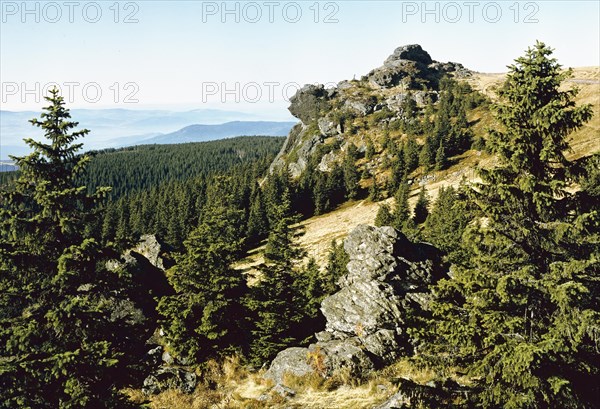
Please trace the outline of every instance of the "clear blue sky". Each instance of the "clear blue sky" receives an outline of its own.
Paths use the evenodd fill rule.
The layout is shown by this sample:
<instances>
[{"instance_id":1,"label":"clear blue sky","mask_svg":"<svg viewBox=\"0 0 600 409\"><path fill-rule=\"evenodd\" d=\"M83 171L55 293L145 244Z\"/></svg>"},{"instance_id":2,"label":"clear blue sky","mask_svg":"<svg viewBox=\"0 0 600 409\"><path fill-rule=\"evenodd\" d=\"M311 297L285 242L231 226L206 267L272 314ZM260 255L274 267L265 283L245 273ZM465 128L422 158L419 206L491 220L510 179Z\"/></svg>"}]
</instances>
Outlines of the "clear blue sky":
<instances>
[{"instance_id":1,"label":"clear blue sky","mask_svg":"<svg viewBox=\"0 0 600 409\"><path fill-rule=\"evenodd\" d=\"M398 45L420 43L435 60L460 62L470 69L485 72L500 72L538 38L556 49L555 55L564 66L599 66L600 10L598 1L476 1L472 2L348 1L285 1L227 2L177 1L93 2L76 0L71 7L62 2L27 2L25 11L22 2L1 0L0 57L0 77L3 95L0 108L6 110L38 110L44 104L35 102L35 96L50 82L64 84L73 82L71 107L88 108L122 107L135 109L153 107L172 109L214 108L255 112L272 119L287 118L285 94L293 94L297 84L334 82L361 76L379 65ZM96 90L102 91L102 98L96 98ZM133 103L124 103L128 94Z\"/></svg>"}]
</instances>

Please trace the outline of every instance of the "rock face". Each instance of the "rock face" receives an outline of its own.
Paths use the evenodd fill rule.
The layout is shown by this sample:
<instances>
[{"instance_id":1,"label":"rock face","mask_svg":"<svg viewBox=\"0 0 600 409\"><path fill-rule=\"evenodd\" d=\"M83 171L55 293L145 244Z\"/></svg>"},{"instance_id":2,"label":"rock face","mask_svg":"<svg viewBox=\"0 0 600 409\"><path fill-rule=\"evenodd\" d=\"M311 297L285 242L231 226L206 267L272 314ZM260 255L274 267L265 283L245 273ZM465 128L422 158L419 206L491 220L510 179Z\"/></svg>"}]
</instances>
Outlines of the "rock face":
<instances>
[{"instance_id":1,"label":"rock face","mask_svg":"<svg viewBox=\"0 0 600 409\"><path fill-rule=\"evenodd\" d=\"M373 369L392 362L402 355L411 353L414 346L405 332L405 319L408 313L426 309L429 297L427 287L447 274L439 251L428 244L411 242L391 227L376 227L361 225L354 229L344 242L344 249L349 254L348 273L339 280L340 291L324 299L321 305L321 310L327 321L325 330L316 334L318 342L306 348L290 348L279 353L272 363L266 375L277 383L283 382L283 374L289 372L298 375L303 375L314 371L326 376L341 368L348 368L354 376L364 375Z\"/></svg>"},{"instance_id":2,"label":"rock face","mask_svg":"<svg viewBox=\"0 0 600 409\"><path fill-rule=\"evenodd\" d=\"M383 66L375 69L368 73L363 79L367 80L372 85L376 87L389 88L400 86L406 89L412 88L417 89L422 85L433 88L436 88L439 81L442 76L448 73L457 73L459 77L464 77L469 75L469 71L465 69L462 65L454 63L440 63L432 60L431 56L418 45L415 44L399 47L385 60Z\"/></svg>"},{"instance_id":3,"label":"rock face","mask_svg":"<svg viewBox=\"0 0 600 409\"><path fill-rule=\"evenodd\" d=\"M435 103L438 98L439 81L447 73L459 78L463 78L471 74L462 65L450 62L446 63L437 62L419 45L412 44L399 47L384 61L383 65L371 71L359 80L341 81L332 89L320 84L303 86L290 100L289 112L301 121L290 132L288 138L270 168L271 173L287 168L293 178L298 178L306 168L312 154L316 152L318 147L326 142L328 138L349 136L356 132L357 126L353 121L357 118L358 124L369 123L373 126L384 125L395 119L409 123L416 119L404 114L401 103L410 97L416 101L419 106ZM385 111L377 117L366 121L367 117L374 115L381 111ZM328 165L319 166L319 171L328 171ZM334 154L338 156L343 156L338 149Z\"/></svg>"},{"instance_id":4,"label":"rock face","mask_svg":"<svg viewBox=\"0 0 600 409\"><path fill-rule=\"evenodd\" d=\"M300 89L290 100L291 104L289 108L290 113L301 120L305 125L320 118L321 112L326 112L329 108L328 100L330 95L323 85L311 85L309 84Z\"/></svg>"},{"instance_id":5,"label":"rock face","mask_svg":"<svg viewBox=\"0 0 600 409\"><path fill-rule=\"evenodd\" d=\"M398 61L404 60L417 62L426 65L430 65L433 61L428 52L423 50L421 46L416 44L407 45L396 48L392 54L385 60L384 65L385 66L391 67L395 66Z\"/></svg>"},{"instance_id":6,"label":"rock face","mask_svg":"<svg viewBox=\"0 0 600 409\"><path fill-rule=\"evenodd\" d=\"M147 234L149 235L142 235L139 242L132 250L133 251L143 256L155 267L161 270L165 270L162 255L162 248L161 244L157 240L156 236Z\"/></svg>"}]
</instances>

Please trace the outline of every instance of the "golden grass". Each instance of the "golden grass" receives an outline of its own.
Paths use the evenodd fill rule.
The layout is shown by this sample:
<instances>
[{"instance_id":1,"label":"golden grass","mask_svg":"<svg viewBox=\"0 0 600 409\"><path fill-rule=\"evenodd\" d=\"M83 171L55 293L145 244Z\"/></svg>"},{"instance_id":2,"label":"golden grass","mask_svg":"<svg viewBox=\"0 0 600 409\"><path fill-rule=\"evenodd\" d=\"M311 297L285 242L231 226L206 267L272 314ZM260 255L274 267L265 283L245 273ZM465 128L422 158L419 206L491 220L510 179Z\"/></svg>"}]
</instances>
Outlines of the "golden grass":
<instances>
[{"instance_id":1,"label":"golden grass","mask_svg":"<svg viewBox=\"0 0 600 409\"><path fill-rule=\"evenodd\" d=\"M285 399L271 389L274 383L263 379L261 371L252 373L243 367L238 358L229 358L220 363L213 361L206 366L201 377L202 381L193 393L188 395L174 390L167 391L155 396L147 397L138 390L125 390L132 401L140 404L147 403L150 409L250 409L273 408L277 409L290 408L325 409L361 409L371 408L381 403L397 392L397 387L394 383L395 378L409 379L420 384L424 384L436 378L436 374L430 370L417 367L408 359L403 359L388 367L373 373L365 380L354 378L347 369L337 371L327 379L316 373L300 377L285 374L284 383L296 392L295 396Z\"/></svg>"}]
</instances>

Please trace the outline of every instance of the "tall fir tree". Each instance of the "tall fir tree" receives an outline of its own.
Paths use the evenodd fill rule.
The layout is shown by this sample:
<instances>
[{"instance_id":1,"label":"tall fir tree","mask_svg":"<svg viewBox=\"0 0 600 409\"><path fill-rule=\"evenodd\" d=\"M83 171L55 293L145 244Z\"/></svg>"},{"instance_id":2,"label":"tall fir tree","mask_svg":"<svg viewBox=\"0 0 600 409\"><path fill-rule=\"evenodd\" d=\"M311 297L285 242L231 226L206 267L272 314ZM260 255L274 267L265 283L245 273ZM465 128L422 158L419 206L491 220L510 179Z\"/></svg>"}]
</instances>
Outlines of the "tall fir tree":
<instances>
[{"instance_id":1,"label":"tall fir tree","mask_svg":"<svg viewBox=\"0 0 600 409\"><path fill-rule=\"evenodd\" d=\"M0 224L0 346L0 406L10 408L121 408L129 406L119 390L131 383L137 358L148 334L144 318L134 319L131 314L117 314L118 305L136 312L136 307L127 297L131 277L123 268L107 269L107 261L116 255L85 227L98 216L95 212L97 203L107 194L109 188L101 188L88 195L87 188L79 183L89 161L89 156L77 154L83 145L73 141L86 135L88 130L74 131L79 123L73 121L58 92L55 88L46 99L49 103L40 118L29 121L44 131L46 142L25 139L33 151L27 156L14 158L20 170L18 180L1 191Z\"/></svg>"},{"instance_id":2,"label":"tall fir tree","mask_svg":"<svg viewBox=\"0 0 600 409\"><path fill-rule=\"evenodd\" d=\"M258 183L255 183L250 196L250 206L246 230L246 234L249 239L250 243L255 244L264 238L265 238L268 232L268 219L263 197L262 191Z\"/></svg>"},{"instance_id":3,"label":"tall fir tree","mask_svg":"<svg viewBox=\"0 0 600 409\"><path fill-rule=\"evenodd\" d=\"M255 364L261 365L274 357L277 352L303 339L307 328L301 328L301 323L304 317L305 300L303 292L297 282L297 263L303 257L304 252L297 243L296 238L298 231L292 226L298 222L298 217L292 212L289 192L285 190L279 202L272 210L276 223L272 226L264 253L265 263L260 266L261 278L259 283L251 289L247 304L254 313L254 329L252 330L251 361Z\"/></svg>"},{"instance_id":4,"label":"tall fir tree","mask_svg":"<svg viewBox=\"0 0 600 409\"><path fill-rule=\"evenodd\" d=\"M395 201L394 212L393 210L392 216L393 220L391 226L402 232L405 229L406 225L410 218L410 211L408 201L410 191L410 187L407 180L405 178L401 183L394 197Z\"/></svg>"},{"instance_id":5,"label":"tall fir tree","mask_svg":"<svg viewBox=\"0 0 600 409\"><path fill-rule=\"evenodd\" d=\"M436 355L448 357L448 364L464 368L475 382L477 406L489 408L588 408L597 407L600 393L600 360L598 334L600 326L600 220L598 207L587 208L580 200L585 194L574 194L568 188L577 181L574 166L563 154L568 149L567 136L591 118L591 106L576 107L573 99L577 91L560 87L569 74L551 56L552 50L539 41L511 66L496 109L501 127L491 132L489 142L499 161L496 168L479 171L482 181L469 192L481 218L466 230L462 241L468 259L455 267L452 279L442 281L433 292L438 296L432 307L438 319L434 324Z\"/></svg>"},{"instance_id":6,"label":"tall fir tree","mask_svg":"<svg viewBox=\"0 0 600 409\"><path fill-rule=\"evenodd\" d=\"M425 187L423 186L420 191L413 212L413 220L415 224L420 224L424 223L429 213L428 207L429 203L429 199Z\"/></svg>"},{"instance_id":7,"label":"tall fir tree","mask_svg":"<svg viewBox=\"0 0 600 409\"><path fill-rule=\"evenodd\" d=\"M323 287L325 294L329 295L334 293L340 289L337 283L340 278L347 273L347 265L349 261L349 257L344 249L343 241L339 244L337 244L336 240L333 240L329 251L327 263L324 273L323 282Z\"/></svg>"},{"instance_id":8,"label":"tall fir tree","mask_svg":"<svg viewBox=\"0 0 600 409\"><path fill-rule=\"evenodd\" d=\"M207 204L204 209L201 223L184 242L185 252L176 258L176 264L167 274L176 294L163 297L159 302L158 311L161 316L161 323L171 347L179 356L199 363L210 357L216 357L243 351L248 343L245 326L247 314L242 301L247 291L245 279L240 271L233 269L232 264L240 254L243 244L243 212L232 205L233 199L229 178L217 178L207 193L208 197Z\"/></svg>"},{"instance_id":9,"label":"tall fir tree","mask_svg":"<svg viewBox=\"0 0 600 409\"><path fill-rule=\"evenodd\" d=\"M374 222L375 226L390 226L393 224L394 220L390 206L386 202L379 204L378 213L377 211L376 217Z\"/></svg>"},{"instance_id":10,"label":"tall fir tree","mask_svg":"<svg viewBox=\"0 0 600 409\"><path fill-rule=\"evenodd\" d=\"M360 176L357 169L356 164L358 157L358 151L356 147L353 143L350 143L347 148L346 154L342 165L344 177L344 183L346 194L346 199L352 199L356 198L359 192L359 186Z\"/></svg>"}]
</instances>

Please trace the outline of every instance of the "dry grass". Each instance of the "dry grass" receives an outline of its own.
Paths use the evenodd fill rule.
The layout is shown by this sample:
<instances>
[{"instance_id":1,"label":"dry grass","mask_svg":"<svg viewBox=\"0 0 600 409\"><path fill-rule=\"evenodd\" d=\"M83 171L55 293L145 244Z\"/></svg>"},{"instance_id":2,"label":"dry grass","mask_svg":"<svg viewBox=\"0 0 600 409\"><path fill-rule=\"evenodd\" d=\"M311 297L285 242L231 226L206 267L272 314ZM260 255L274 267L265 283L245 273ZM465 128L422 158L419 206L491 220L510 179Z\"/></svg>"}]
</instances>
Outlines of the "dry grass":
<instances>
[{"instance_id":1,"label":"dry grass","mask_svg":"<svg viewBox=\"0 0 600 409\"><path fill-rule=\"evenodd\" d=\"M406 358L380 371L375 372L363 380L352 377L349 371L344 369L337 371L334 375L327 379L316 373L301 377L285 375L284 383L296 392L295 396L285 399L271 389L273 385L270 381L265 381L262 377L262 372L251 373L241 366L238 358L231 358L222 363L211 362L203 372L202 381L193 393L188 395L172 390L148 398L138 390L126 390L131 400L139 404L146 403L150 409L249 409L274 408L279 409L290 408L325 409L361 409L371 408L382 402L398 391L393 382L395 378L409 379L420 384L424 384L436 378L436 374L429 370L416 367Z\"/></svg>"}]
</instances>

